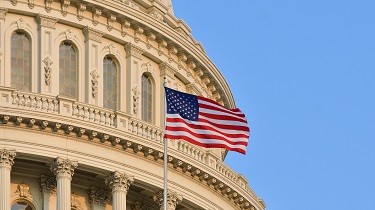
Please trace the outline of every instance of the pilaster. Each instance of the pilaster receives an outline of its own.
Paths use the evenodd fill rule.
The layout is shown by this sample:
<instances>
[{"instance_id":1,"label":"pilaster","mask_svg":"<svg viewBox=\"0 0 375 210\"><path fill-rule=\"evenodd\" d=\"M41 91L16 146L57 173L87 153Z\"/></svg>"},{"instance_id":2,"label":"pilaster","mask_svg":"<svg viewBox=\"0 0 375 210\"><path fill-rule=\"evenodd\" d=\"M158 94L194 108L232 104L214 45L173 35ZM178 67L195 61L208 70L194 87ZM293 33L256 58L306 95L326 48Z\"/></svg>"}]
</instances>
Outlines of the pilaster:
<instances>
[{"instance_id":1,"label":"pilaster","mask_svg":"<svg viewBox=\"0 0 375 210\"><path fill-rule=\"evenodd\" d=\"M51 210L55 209L55 206L52 204L56 203L56 191L57 185L56 178L54 177L50 177L42 175L41 176L40 183L42 195L43 203L43 210Z\"/></svg>"},{"instance_id":2,"label":"pilaster","mask_svg":"<svg viewBox=\"0 0 375 210\"><path fill-rule=\"evenodd\" d=\"M56 18L44 15L39 14L35 17L39 25L38 30L39 28L38 39L40 40L38 61L40 73L39 72L40 77L39 79L40 83L38 88L41 94L45 94L58 95L58 88L52 88L54 87L58 87L58 67L54 64L55 54L53 45L53 41L55 36L55 29L58 19Z\"/></svg>"},{"instance_id":3,"label":"pilaster","mask_svg":"<svg viewBox=\"0 0 375 210\"><path fill-rule=\"evenodd\" d=\"M16 155L16 153L14 150L0 149L0 210L9 210L10 208L10 175L11 169L14 163L14 159Z\"/></svg>"},{"instance_id":4,"label":"pilaster","mask_svg":"<svg viewBox=\"0 0 375 210\"><path fill-rule=\"evenodd\" d=\"M5 69L4 62L5 64L4 57L4 53L5 49L4 46L5 40L3 40L5 36L5 18L9 9L2 7L0 7L0 86L5 86Z\"/></svg>"},{"instance_id":5,"label":"pilaster","mask_svg":"<svg viewBox=\"0 0 375 210\"><path fill-rule=\"evenodd\" d=\"M133 177L121 172L115 171L108 176L105 181L107 185L111 188L112 192L112 209L115 210L126 210L126 198L127 192L129 189L130 184L134 181Z\"/></svg>"},{"instance_id":6,"label":"pilaster","mask_svg":"<svg viewBox=\"0 0 375 210\"><path fill-rule=\"evenodd\" d=\"M182 201L183 197L178 193L171 190L167 190L167 206L166 210L175 210L177 205ZM160 210L164 210L163 204L164 196L164 190L161 191L159 191L154 197L153 195L153 200L157 203L160 208Z\"/></svg>"},{"instance_id":7,"label":"pilaster","mask_svg":"<svg viewBox=\"0 0 375 210\"><path fill-rule=\"evenodd\" d=\"M126 96L131 96L131 98L127 97L122 97L123 99L127 101L122 101L121 105L126 103L126 112L138 118L142 117L139 111L135 113L133 112L134 102L133 97L136 96L133 90L136 87L140 87L141 76L140 72L140 68L142 57L142 55L145 51L139 47L138 47L130 42L124 45L124 47L126 52L126 63L127 75L123 75L127 78L121 78L121 81L126 81Z\"/></svg>"},{"instance_id":8,"label":"pilaster","mask_svg":"<svg viewBox=\"0 0 375 210\"><path fill-rule=\"evenodd\" d=\"M59 157L55 159L54 160L50 167L51 171L53 172L56 177L57 185L57 200L56 205L57 205L56 209L59 210L70 210L71 208L71 180L74 173L74 170L78 165L77 161L72 161L68 159L64 159Z\"/></svg>"},{"instance_id":9,"label":"pilaster","mask_svg":"<svg viewBox=\"0 0 375 210\"><path fill-rule=\"evenodd\" d=\"M90 205L92 210L105 210L106 205L110 198L110 194L109 192L102 189L94 188L96 187L92 187L90 188L92 189L88 190L89 200Z\"/></svg>"},{"instance_id":10,"label":"pilaster","mask_svg":"<svg viewBox=\"0 0 375 210\"><path fill-rule=\"evenodd\" d=\"M103 73L102 67L99 67L99 59L104 59L99 57L99 48L101 44L101 39L104 33L94 29L87 26L83 29L83 33L85 37L85 50L86 54L85 59L85 68L86 66L85 75L86 80L85 83L87 85L86 90L85 97L86 95L85 101L90 104L93 104L99 106L103 105Z\"/></svg>"}]
</instances>

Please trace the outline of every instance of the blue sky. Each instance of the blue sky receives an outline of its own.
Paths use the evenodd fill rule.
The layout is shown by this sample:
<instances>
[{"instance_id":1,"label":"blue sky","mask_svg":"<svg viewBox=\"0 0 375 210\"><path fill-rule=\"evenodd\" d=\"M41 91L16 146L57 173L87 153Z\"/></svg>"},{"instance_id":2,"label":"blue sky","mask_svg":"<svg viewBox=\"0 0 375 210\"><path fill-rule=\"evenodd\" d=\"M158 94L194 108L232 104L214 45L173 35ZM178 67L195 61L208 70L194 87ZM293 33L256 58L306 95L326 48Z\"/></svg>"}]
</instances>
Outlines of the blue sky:
<instances>
[{"instance_id":1,"label":"blue sky","mask_svg":"<svg viewBox=\"0 0 375 210\"><path fill-rule=\"evenodd\" d=\"M233 93L237 106L245 112L251 128L251 136L246 156L230 151L225 162L238 172L245 175L257 195L265 200L268 210L351 210L356 209L361 210L374 209L375 193L375 60L375 1L371 0L281 0L239 0L235 1L193 0L173 0L175 16L183 20L193 29L192 33L196 40L201 41L209 57L216 65L225 77Z\"/></svg>"}]
</instances>

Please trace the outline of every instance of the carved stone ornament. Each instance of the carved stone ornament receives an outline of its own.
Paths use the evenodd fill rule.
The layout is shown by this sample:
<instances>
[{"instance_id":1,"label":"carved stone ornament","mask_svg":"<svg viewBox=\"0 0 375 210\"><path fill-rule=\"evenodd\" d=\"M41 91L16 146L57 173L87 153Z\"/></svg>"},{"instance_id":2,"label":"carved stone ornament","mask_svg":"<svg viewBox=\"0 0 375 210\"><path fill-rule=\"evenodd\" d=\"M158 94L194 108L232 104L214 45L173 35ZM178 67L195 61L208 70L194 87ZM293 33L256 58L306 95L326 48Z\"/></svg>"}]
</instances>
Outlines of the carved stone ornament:
<instances>
[{"instance_id":1,"label":"carved stone ornament","mask_svg":"<svg viewBox=\"0 0 375 210\"><path fill-rule=\"evenodd\" d=\"M149 210L152 209L148 206L139 202L135 202L131 207L131 210Z\"/></svg>"},{"instance_id":2,"label":"carved stone ornament","mask_svg":"<svg viewBox=\"0 0 375 210\"><path fill-rule=\"evenodd\" d=\"M97 97L98 89L98 78L100 77L97 72L98 71L94 70L89 74L91 75L92 91L92 95L95 99Z\"/></svg>"},{"instance_id":3,"label":"carved stone ornament","mask_svg":"<svg viewBox=\"0 0 375 210\"><path fill-rule=\"evenodd\" d=\"M168 45L166 41L162 39L161 38L158 42L158 47L159 51L158 49L158 54L160 57L163 53L162 49L167 47L167 45Z\"/></svg>"},{"instance_id":4,"label":"carved stone ornament","mask_svg":"<svg viewBox=\"0 0 375 210\"><path fill-rule=\"evenodd\" d=\"M114 55L116 53L114 52L119 53L117 49L112 45L114 44L111 44L106 46L102 49L104 50L108 49L109 53L110 54Z\"/></svg>"},{"instance_id":5,"label":"carved stone ornament","mask_svg":"<svg viewBox=\"0 0 375 210\"><path fill-rule=\"evenodd\" d=\"M26 22L24 22L24 21L21 17L20 19L16 21L18 29L24 29L26 26Z\"/></svg>"},{"instance_id":6,"label":"carved stone ornament","mask_svg":"<svg viewBox=\"0 0 375 210\"><path fill-rule=\"evenodd\" d=\"M103 33L99 31L94 29L87 26L83 29L83 33L85 36L85 41L91 40L94 41L101 43L101 39L104 34L105 33Z\"/></svg>"},{"instance_id":7,"label":"carved stone ornament","mask_svg":"<svg viewBox=\"0 0 375 210\"><path fill-rule=\"evenodd\" d=\"M161 76L165 76L164 75L171 77L169 78L174 78L174 74L178 71L176 70L166 62L162 62L164 63L159 64L159 67L161 72Z\"/></svg>"},{"instance_id":8,"label":"carved stone ornament","mask_svg":"<svg viewBox=\"0 0 375 210\"><path fill-rule=\"evenodd\" d=\"M113 28L114 23L116 20L116 16L114 14L110 13L108 13L107 18L107 25L108 23L107 27L108 31L111 31Z\"/></svg>"},{"instance_id":9,"label":"carved stone ornament","mask_svg":"<svg viewBox=\"0 0 375 210\"><path fill-rule=\"evenodd\" d=\"M135 180L134 179L133 177L121 172L116 171L112 173L105 179L105 183L113 190L111 191L123 191L127 192L131 183Z\"/></svg>"},{"instance_id":10,"label":"carved stone ornament","mask_svg":"<svg viewBox=\"0 0 375 210\"><path fill-rule=\"evenodd\" d=\"M67 14L67 9L70 4L70 0L61 0L61 12L63 16L66 16Z\"/></svg>"},{"instance_id":11,"label":"carved stone ornament","mask_svg":"<svg viewBox=\"0 0 375 210\"><path fill-rule=\"evenodd\" d=\"M140 10L138 9L140 8L131 1L121 0L124 4L136 10Z\"/></svg>"},{"instance_id":12,"label":"carved stone ornament","mask_svg":"<svg viewBox=\"0 0 375 210\"><path fill-rule=\"evenodd\" d=\"M44 69L45 71L45 81L46 85L50 85L51 79L52 64L53 64L52 60L48 57L46 57L43 61L43 62L45 65Z\"/></svg>"},{"instance_id":13,"label":"carved stone ornament","mask_svg":"<svg viewBox=\"0 0 375 210\"><path fill-rule=\"evenodd\" d=\"M56 179L55 177L50 177L42 175L41 174L40 184L42 192L51 193L56 193L57 184Z\"/></svg>"},{"instance_id":14,"label":"carved stone ornament","mask_svg":"<svg viewBox=\"0 0 375 210\"><path fill-rule=\"evenodd\" d=\"M18 2L18 0L11 0L11 4L14 6L16 6Z\"/></svg>"},{"instance_id":15,"label":"carved stone ornament","mask_svg":"<svg viewBox=\"0 0 375 210\"><path fill-rule=\"evenodd\" d=\"M150 16L159 21L163 21L164 18L162 13L159 12L155 9L153 10L149 13Z\"/></svg>"},{"instance_id":16,"label":"carved stone ornament","mask_svg":"<svg viewBox=\"0 0 375 210\"><path fill-rule=\"evenodd\" d=\"M139 36L143 34L144 30L141 26L136 26L134 32L134 40L137 44L140 40Z\"/></svg>"},{"instance_id":17,"label":"carved stone ornament","mask_svg":"<svg viewBox=\"0 0 375 210\"><path fill-rule=\"evenodd\" d=\"M127 29L131 28L130 27L130 21L129 21L125 19L124 18L121 22L121 34L123 37L127 35Z\"/></svg>"},{"instance_id":18,"label":"carved stone ornament","mask_svg":"<svg viewBox=\"0 0 375 210\"><path fill-rule=\"evenodd\" d=\"M34 2L34 0L28 0L28 5L30 9L33 9L35 5Z\"/></svg>"},{"instance_id":19,"label":"carved stone ornament","mask_svg":"<svg viewBox=\"0 0 375 210\"><path fill-rule=\"evenodd\" d=\"M45 0L45 9L47 12L47 13L51 12L51 7L53 0Z\"/></svg>"},{"instance_id":20,"label":"carved stone ornament","mask_svg":"<svg viewBox=\"0 0 375 210\"><path fill-rule=\"evenodd\" d=\"M92 17L92 22L95 27L98 23L98 19L101 15L102 11L101 10L97 8L93 8Z\"/></svg>"},{"instance_id":21,"label":"carved stone ornament","mask_svg":"<svg viewBox=\"0 0 375 210\"><path fill-rule=\"evenodd\" d=\"M58 19L53 17L48 16L40 14L39 13L36 17L37 22L38 20L39 26L40 27L45 27L55 29L55 25L56 25Z\"/></svg>"},{"instance_id":22,"label":"carved stone ornament","mask_svg":"<svg viewBox=\"0 0 375 210\"><path fill-rule=\"evenodd\" d=\"M147 39L147 45L146 45L149 50L152 46L151 43L156 39L156 35L154 33L150 32L148 32Z\"/></svg>"},{"instance_id":23,"label":"carved stone ornament","mask_svg":"<svg viewBox=\"0 0 375 210\"><path fill-rule=\"evenodd\" d=\"M144 50L139 47L138 47L130 42L129 41L126 45L125 43L126 58L130 57L131 56L135 57L141 60L142 59L142 55L144 52Z\"/></svg>"},{"instance_id":24,"label":"carved stone ornament","mask_svg":"<svg viewBox=\"0 0 375 210\"><path fill-rule=\"evenodd\" d=\"M136 86L132 89L133 93L133 110L134 114L137 114L138 112L139 103L139 99L140 91L139 91L137 86Z\"/></svg>"},{"instance_id":25,"label":"carved stone ornament","mask_svg":"<svg viewBox=\"0 0 375 210\"><path fill-rule=\"evenodd\" d=\"M0 168L5 168L3 167L10 169L14 163L14 159L16 155L16 154L15 150L0 149Z\"/></svg>"},{"instance_id":26,"label":"carved stone ornament","mask_svg":"<svg viewBox=\"0 0 375 210\"><path fill-rule=\"evenodd\" d=\"M183 198L179 193L169 190L167 192L167 210L171 210L176 208L177 204L181 202ZM164 196L163 192L164 192L163 190L159 192L154 196L153 195L153 200L157 203L159 207L162 207L163 203Z\"/></svg>"},{"instance_id":27,"label":"carved stone ornament","mask_svg":"<svg viewBox=\"0 0 375 210\"><path fill-rule=\"evenodd\" d=\"M83 19L83 14L86 9L86 5L82 3L84 2L81 1L77 3L77 19L80 21L84 20Z\"/></svg>"},{"instance_id":28,"label":"carved stone ornament","mask_svg":"<svg viewBox=\"0 0 375 210\"><path fill-rule=\"evenodd\" d=\"M81 204L79 200L79 196L77 194L73 193L71 195L71 207L77 209L81 206Z\"/></svg>"},{"instance_id":29,"label":"carved stone ornament","mask_svg":"<svg viewBox=\"0 0 375 210\"><path fill-rule=\"evenodd\" d=\"M88 191L89 199L89 203L96 204L94 205L99 205L105 207L107 202L109 201L110 197L110 192L106 191L102 189L94 188L96 187L91 187L90 191L89 189Z\"/></svg>"},{"instance_id":30,"label":"carved stone ornament","mask_svg":"<svg viewBox=\"0 0 375 210\"><path fill-rule=\"evenodd\" d=\"M20 195L18 196L25 198L29 196L30 196L30 190L29 192L30 188L29 185L24 183L23 181L22 183L17 186L17 190L16 193Z\"/></svg>"},{"instance_id":31,"label":"carved stone ornament","mask_svg":"<svg viewBox=\"0 0 375 210\"><path fill-rule=\"evenodd\" d=\"M5 17L8 11L8 9L3 7L0 7L0 19L5 19Z\"/></svg>"},{"instance_id":32,"label":"carved stone ornament","mask_svg":"<svg viewBox=\"0 0 375 210\"><path fill-rule=\"evenodd\" d=\"M67 177L71 178L74 174L74 169L79 166L78 165L77 161L72 161L68 159L59 158L59 157L55 159L54 160L50 166L50 170L54 173L55 176L66 177Z\"/></svg>"},{"instance_id":33,"label":"carved stone ornament","mask_svg":"<svg viewBox=\"0 0 375 210\"><path fill-rule=\"evenodd\" d=\"M154 69L152 65L148 62L144 63L141 65L142 70L143 70L152 74L154 74Z\"/></svg>"}]
</instances>

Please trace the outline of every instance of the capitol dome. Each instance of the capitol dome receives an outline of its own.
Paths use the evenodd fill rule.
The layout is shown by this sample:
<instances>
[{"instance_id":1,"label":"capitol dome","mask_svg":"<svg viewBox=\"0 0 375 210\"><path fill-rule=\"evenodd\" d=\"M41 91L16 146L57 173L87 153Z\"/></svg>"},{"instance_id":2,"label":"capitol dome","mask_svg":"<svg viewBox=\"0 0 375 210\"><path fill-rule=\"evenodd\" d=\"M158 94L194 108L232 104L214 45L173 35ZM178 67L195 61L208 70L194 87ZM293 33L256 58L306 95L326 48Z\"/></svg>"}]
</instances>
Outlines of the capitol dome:
<instances>
[{"instance_id":1,"label":"capitol dome","mask_svg":"<svg viewBox=\"0 0 375 210\"><path fill-rule=\"evenodd\" d=\"M173 15L172 0L1 0L0 5L0 210L112 210L153 210L162 209L163 179L164 79L167 87L184 92L207 97L228 108L235 108L235 103L231 91L223 76L207 56L202 45L193 38L186 23ZM168 140L168 210L229 210L233 209L264 210L266 205L251 189L246 178L223 163L227 150L218 148L208 149L193 145L185 141Z\"/></svg>"}]
</instances>

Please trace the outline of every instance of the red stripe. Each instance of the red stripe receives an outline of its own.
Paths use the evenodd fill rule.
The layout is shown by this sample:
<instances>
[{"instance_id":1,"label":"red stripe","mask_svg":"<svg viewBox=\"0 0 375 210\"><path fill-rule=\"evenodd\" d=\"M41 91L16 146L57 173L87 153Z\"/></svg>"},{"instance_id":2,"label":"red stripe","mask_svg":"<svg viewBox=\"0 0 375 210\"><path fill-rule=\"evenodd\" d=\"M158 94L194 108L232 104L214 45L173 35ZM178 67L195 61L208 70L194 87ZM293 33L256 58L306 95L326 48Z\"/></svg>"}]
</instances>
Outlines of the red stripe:
<instances>
[{"instance_id":1,"label":"red stripe","mask_svg":"<svg viewBox=\"0 0 375 210\"><path fill-rule=\"evenodd\" d=\"M220 124L214 123L204 119L198 119L198 122L203 122L209 124L218 128L221 129L233 130L244 131L250 132L250 130L248 126L229 125L224 124ZM175 122L176 119L181 119L182 121L177 120L179 121L176 122L186 122L181 118L170 118L168 117L166 118L167 122ZM192 124L188 124L186 125L190 125Z\"/></svg>"},{"instance_id":2,"label":"red stripe","mask_svg":"<svg viewBox=\"0 0 375 210\"><path fill-rule=\"evenodd\" d=\"M205 104L199 103L199 108L203 108L212 110L219 111L225 113L231 114L239 117L244 117L246 116L242 113L239 113L233 112L225 108L224 107L220 108L213 106L212 106Z\"/></svg>"},{"instance_id":3,"label":"red stripe","mask_svg":"<svg viewBox=\"0 0 375 210\"><path fill-rule=\"evenodd\" d=\"M228 139L214 134L215 133L209 134L198 134L194 132L193 131L183 127L172 127L166 126L166 128L165 130L173 132L176 131L181 131L189 133L194 136L201 139L211 140L209 139L215 140L219 140L224 141L230 144L235 145L242 145L247 146L247 142L243 141L232 141Z\"/></svg>"},{"instance_id":4,"label":"red stripe","mask_svg":"<svg viewBox=\"0 0 375 210\"><path fill-rule=\"evenodd\" d=\"M205 98L201 96L197 96L198 99L201 100L214 104L218 105L219 106L224 108L225 109L235 112L241 112L241 110L239 108L229 109L226 108L215 101L211 100L212 99Z\"/></svg>"},{"instance_id":5,"label":"red stripe","mask_svg":"<svg viewBox=\"0 0 375 210\"><path fill-rule=\"evenodd\" d=\"M226 115L211 114L202 112L199 112L199 115L205 116L205 117L218 120L225 120L229 121L240 122L247 123L247 121L243 119L241 119L234 117Z\"/></svg>"},{"instance_id":6,"label":"red stripe","mask_svg":"<svg viewBox=\"0 0 375 210\"><path fill-rule=\"evenodd\" d=\"M201 142L196 141L186 136L178 136L165 134L164 138L180 140L179 139L185 140L191 143L202 147L209 148L225 148L229 150L238 152L244 154L246 154L246 151L242 149L238 148L233 148L228 146L224 144L205 144Z\"/></svg>"},{"instance_id":7,"label":"red stripe","mask_svg":"<svg viewBox=\"0 0 375 210\"><path fill-rule=\"evenodd\" d=\"M200 125L190 124L188 123L184 120L180 118L167 118L166 120L167 122L176 123L178 122L183 123L189 127L190 127L194 129L207 130L222 134L223 135L227 136L231 138L247 138L250 136L246 134L237 133L239 134L234 134L223 132L226 130L218 130L212 127L205 125ZM245 132L247 132L246 130Z\"/></svg>"}]
</instances>

